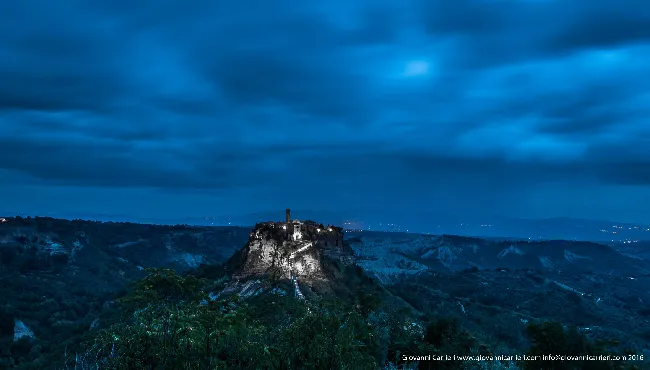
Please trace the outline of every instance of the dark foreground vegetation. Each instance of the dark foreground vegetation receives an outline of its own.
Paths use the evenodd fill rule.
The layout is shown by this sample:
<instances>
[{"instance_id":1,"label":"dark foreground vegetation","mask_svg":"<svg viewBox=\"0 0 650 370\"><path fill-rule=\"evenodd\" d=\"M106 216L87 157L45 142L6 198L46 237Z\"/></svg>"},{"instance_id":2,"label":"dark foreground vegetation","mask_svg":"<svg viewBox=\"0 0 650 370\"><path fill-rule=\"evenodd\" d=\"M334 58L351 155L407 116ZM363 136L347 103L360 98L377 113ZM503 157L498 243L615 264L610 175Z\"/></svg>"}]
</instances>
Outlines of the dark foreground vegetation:
<instances>
[{"instance_id":1,"label":"dark foreground vegetation","mask_svg":"<svg viewBox=\"0 0 650 370\"><path fill-rule=\"evenodd\" d=\"M355 300L323 299L305 302L270 288L263 293L245 300L235 294L221 298L210 297L209 292L218 291L227 284L227 279L209 278L209 268L205 267L192 274L180 275L169 269L150 269L146 277L136 282L129 293L104 310L101 317L107 324L99 330L71 330L69 340L58 342L57 337L32 340L24 338L15 342L3 335L0 368L33 369L360 369L395 368L442 369L513 369L517 368L532 369L632 369L642 361L517 361L516 357L502 361L403 361L403 356L481 356L485 359L501 354L462 328L457 320L441 318L426 318L422 326L412 322L412 314L404 311L396 312L376 300L361 297ZM559 323L544 322L529 324L527 330L531 344L528 355L556 354L575 355L612 355L605 345L589 341L573 328L563 328ZM3 334L13 326L13 317L2 314Z\"/></svg>"}]
</instances>

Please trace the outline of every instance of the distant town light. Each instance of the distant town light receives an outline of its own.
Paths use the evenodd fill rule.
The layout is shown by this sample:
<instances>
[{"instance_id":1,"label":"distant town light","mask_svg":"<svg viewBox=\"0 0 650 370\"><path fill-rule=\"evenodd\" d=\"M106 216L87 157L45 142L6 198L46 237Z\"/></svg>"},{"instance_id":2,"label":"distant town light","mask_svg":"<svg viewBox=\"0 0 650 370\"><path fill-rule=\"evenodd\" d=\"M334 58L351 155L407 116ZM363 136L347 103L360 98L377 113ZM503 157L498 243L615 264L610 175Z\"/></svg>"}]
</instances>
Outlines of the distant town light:
<instances>
[{"instance_id":1,"label":"distant town light","mask_svg":"<svg viewBox=\"0 0 650 370\"><path fill-rule=\"evenodd\" d=\"M286 227L288 226L284 225L281 227L286 230L288 228Z\"/></svg>"},{"instance_id":2,"label":"distant town light","mask_svg":"<svg viewBox=\"0 0 650 370\"><path fill-rule=\"evenodd\" d=\"M319 228L317 228L317 232L320 232L322 230Z\"/></svg>"}]
</instances>

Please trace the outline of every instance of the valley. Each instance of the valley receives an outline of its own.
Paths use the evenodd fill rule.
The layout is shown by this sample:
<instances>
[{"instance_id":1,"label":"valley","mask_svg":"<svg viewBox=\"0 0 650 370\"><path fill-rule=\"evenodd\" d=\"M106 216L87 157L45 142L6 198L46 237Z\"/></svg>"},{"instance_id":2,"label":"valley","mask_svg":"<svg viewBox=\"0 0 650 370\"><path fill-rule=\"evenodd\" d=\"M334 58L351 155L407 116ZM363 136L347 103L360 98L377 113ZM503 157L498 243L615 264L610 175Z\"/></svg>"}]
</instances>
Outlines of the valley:
<instances>
[{"instance_id":1,"label":"valley","mask_svg":"<svg viewBox=\"0 0 650 370\"><path fill-rule=\"evenodd\" d=\"M393 310L408 310L409 321L421 328L431 317L455 319L480 342L489 344L493 352L504 355L525 352L531 345L527 332L528 323L553 321L575 328L587 338L618 343L615 347L648 356L650 347L650 289L650 263L638 249L621 251L596 243L561 241L507 241L445 235L440 236L399 233L345 233L341 246L324 250L317 240L327 241L332 246L340 244L321 232L325 225L301 226L305 236L288 236L287 248L268 254L259 243L260 258L276 262L274 255L285 255L287 270L271 285L265 277L273 268L273 263L261 265L250 258L249 245L283 235L281 225L267 236L245 227L168 226L38 218L9 218L0 227L0 275L5 283L0 289L0 341L24 358L55 358L78 338L90 336L113 325L118 316L118 301L132 289L132 283L151 275L151 268L167 268L180 274L192 274L215 282L208 299L216 302L227 297L258 300L267 293L298 298L308 303L327 297L350 302L370 302L377 297ZM353 257L354 263L348 267L346 253ZM332 260L322 257L323 253L337 257ZM6 351L2 355L6 362L10 353Z\"/></svg>"}]
</instances>

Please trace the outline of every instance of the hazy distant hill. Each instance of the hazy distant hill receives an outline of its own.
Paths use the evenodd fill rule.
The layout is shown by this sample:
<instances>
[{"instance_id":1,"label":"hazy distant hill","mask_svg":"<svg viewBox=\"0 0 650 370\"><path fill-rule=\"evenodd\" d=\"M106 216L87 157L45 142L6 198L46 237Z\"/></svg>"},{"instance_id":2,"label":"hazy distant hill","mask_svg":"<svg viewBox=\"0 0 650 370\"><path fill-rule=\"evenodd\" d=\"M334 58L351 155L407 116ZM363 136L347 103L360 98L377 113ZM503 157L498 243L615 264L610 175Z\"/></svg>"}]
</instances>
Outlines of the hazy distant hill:
<instances>
[{"instance_id":1,"label":"hazy distant hill","mask_svg":"<svg viewBox=\"0 0 650 370\"><path fill-rule=\"evenodd\" d=\"M388 217L378 217L374 212L348 212L295 209L291 213L297 218L303 220L317 220L323 223L346 227L345 223L350 221L355 225L360 225L366 230L393 232L397 231L438 235L447 234L493 238L517 238L535 240L576 240L606 242L645 240L650 242L650 226L601 220L592 220L565 218L533 219L523 219L493 215L480 215L430 211L402 214L397 212ZM260 222L284 220L283 210L243 214L220 214L203 217L177 217L173 218L145 217L136 217L121 215L97 214L51 214L47 216L64 219L83 219L110 222L128 222L167 225L184 224L202 226L236 226L251 227ZM4 213L5 217L15 215L11 213Z\"/></svg>"},{"instance_id":2,"label":"hazy distant hill","mask_svg":"<svg viewBox=\"0 0 650 370\"><path fill-rule=\"evenodd\" d=\"M110 270L125 272L135 272L148 267L168 267L182 270L196 267L203 263L218 263L228 258L246 242L250 229L240 227L207 227L176 225L177 226L56 219L45 217L33 218L10 218L4 223L0 224L0 251L3 267L20 272L41 273L57 272L64 274L79 270L94 273Z\"/></svg>"},{"instance_id":3,"label":"hazy distant hill","mask_svg":"<svg viewBox=\"0 0 650 370\"><path fill-rule=\"evenodd\" d=\"M608 274L629 275L641 275L650 273L650 262L638 255L619 252L606 245L588 242L554 240L542 241L489 240L480 238L446 235L440 236L391 233L369 233L364 232L349 235L350 245L362 256L364 268L386 271L390 274L391 268L398 268L402 266L412 266L408 271L419 271L431 268L442 271L456 271L472 267L484 269L493 269L498 267L561 270L576 272L597 271Z\"/></svg>"},{"instance_id":4,"label":"hazy distant hill","mask_svg":"<svg viewBox=\"0 0 650 370\"><path fill-rule=\"evenodd\" d=\"M628 242L630 243L615 242L605 243L613 249L618 251L623 254L629 256L633 258L642 258L646 260L650 260L650 241L643 241L635 242L636 243Z\"/></svg>"}]
</instances>

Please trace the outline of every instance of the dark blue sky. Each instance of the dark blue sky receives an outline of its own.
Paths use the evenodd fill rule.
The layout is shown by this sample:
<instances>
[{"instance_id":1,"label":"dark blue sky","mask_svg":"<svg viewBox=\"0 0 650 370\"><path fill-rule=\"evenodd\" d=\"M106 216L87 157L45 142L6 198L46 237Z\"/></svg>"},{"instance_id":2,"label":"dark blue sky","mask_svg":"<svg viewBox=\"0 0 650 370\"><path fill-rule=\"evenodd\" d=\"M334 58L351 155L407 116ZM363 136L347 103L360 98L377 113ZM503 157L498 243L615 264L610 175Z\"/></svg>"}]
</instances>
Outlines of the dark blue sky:
<instances>
[{"instance_id":1,"label":"dark blue sky","mask_svg":"<svg viewBox=\"0 0 650 370\"><path fill-rule=\"evenodd\" d=\"M50 212L112 213L158 217L220 215L290 208L375 211L378 215L428 210L534 217L570 216L650 223L650 2L643 0L326 1L192 1L148 0L41 1L2 1L0 14L0 210L42 214Z\"/></svg>"}]
</instances>

